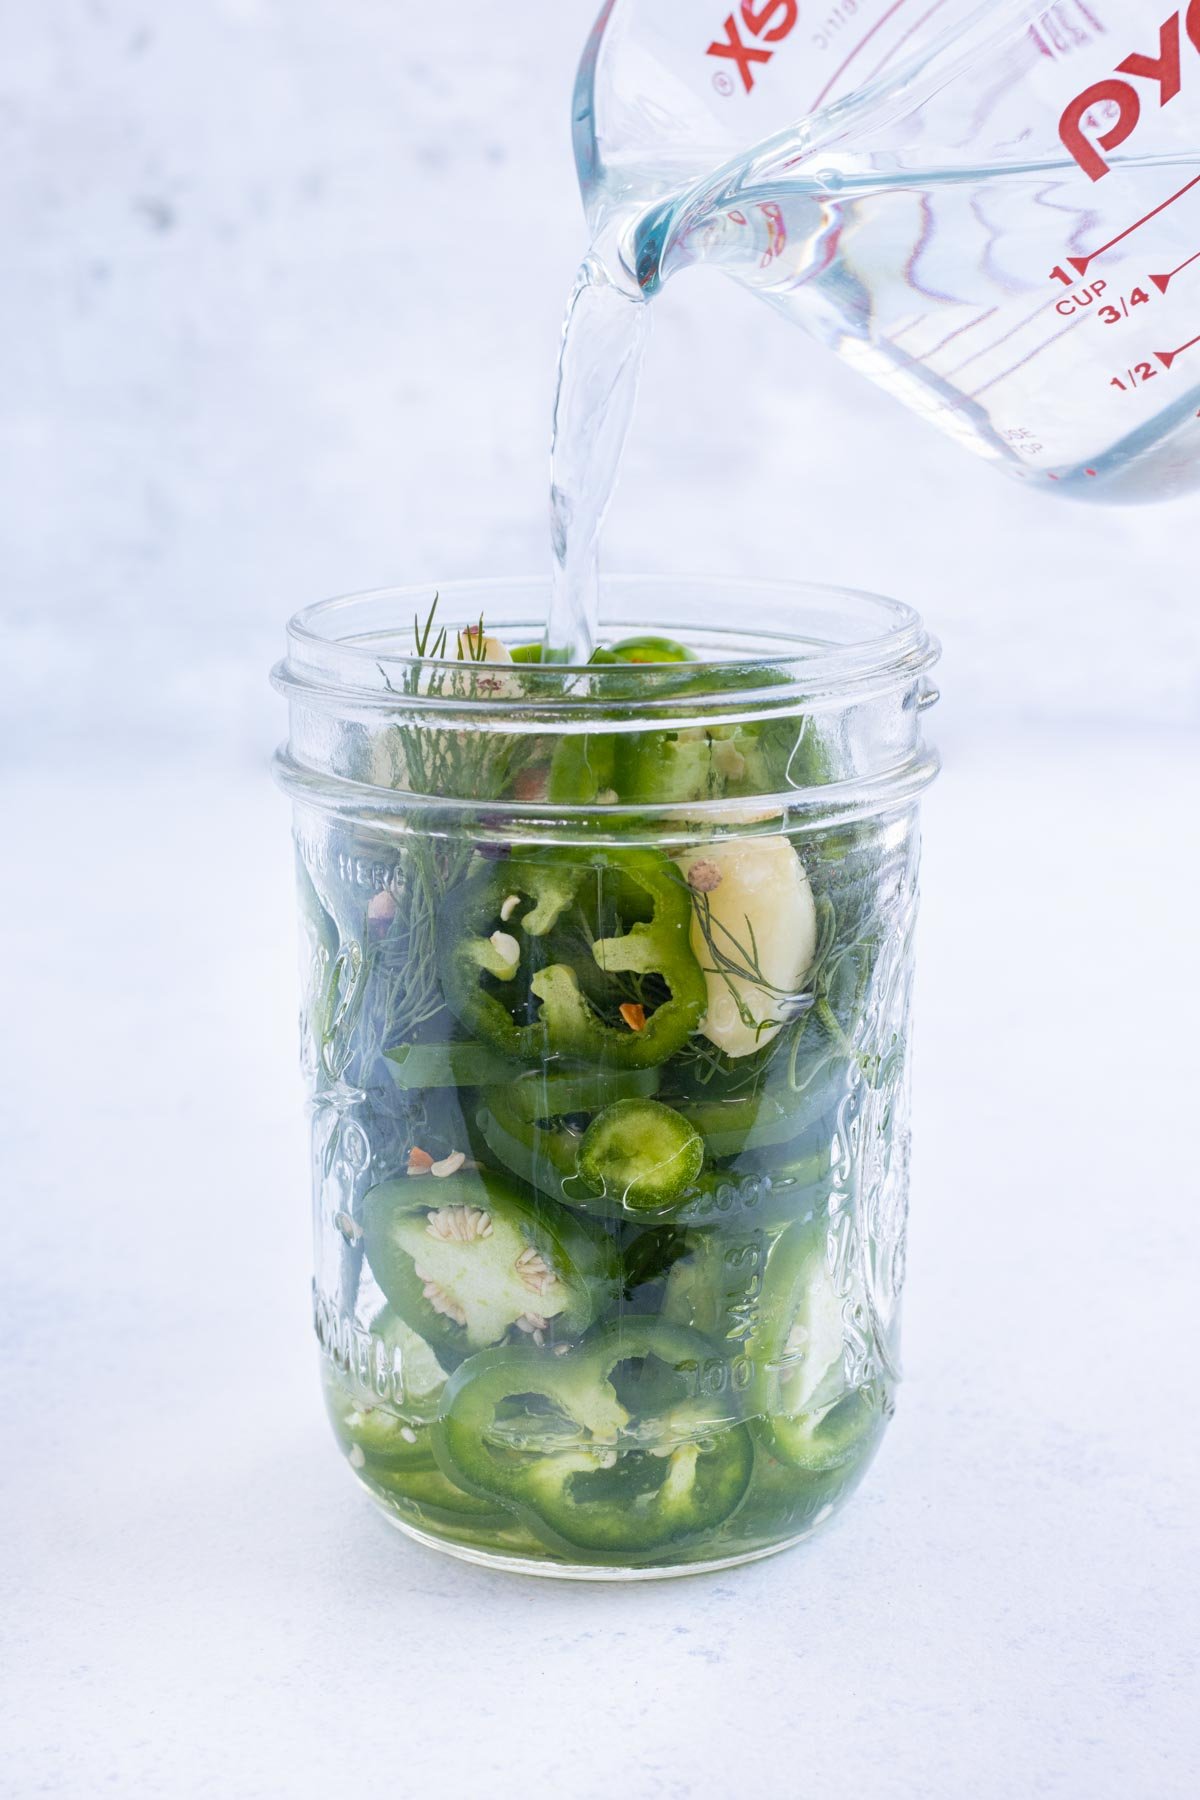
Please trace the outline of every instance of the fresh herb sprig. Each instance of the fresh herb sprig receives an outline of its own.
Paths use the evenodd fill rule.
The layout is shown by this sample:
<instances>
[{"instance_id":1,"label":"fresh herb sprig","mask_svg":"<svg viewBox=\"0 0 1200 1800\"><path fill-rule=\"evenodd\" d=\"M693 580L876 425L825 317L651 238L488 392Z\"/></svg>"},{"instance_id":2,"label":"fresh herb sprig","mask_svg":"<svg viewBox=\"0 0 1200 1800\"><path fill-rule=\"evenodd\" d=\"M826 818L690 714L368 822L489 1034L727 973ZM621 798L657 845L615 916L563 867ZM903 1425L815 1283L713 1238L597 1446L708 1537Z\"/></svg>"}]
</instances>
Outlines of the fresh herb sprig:
<instances>
[{"instance_id":1,"label":"fresh herb sprig","mask_svg":"<svg viewBox=\"0 0 1200 1800\"><path fill-rule=\"evenodd\" d=\"M844 917L828 894L816 898L818 939L802 993L781 989L763 976L754 930L748 918L744 940L714 917L706 895L693 895L697 919L711 960L706 972L722 975L744 1022L761 1032L769 1025L780 1023L784 1029L759 1052L733 1063L702 1035L694 1036L678 1059L703 1087L717 1081L730 1096L762 1086L782 1068L791 1091L801 1094L820 1080L833 1061L851 1062L871 1085L878 1079L879 1058L861 1051L842 1022L861 1017L879 945L879 922L869 916L857 920L853 936L846 938L853 910L847 906ZM756 1020L733 983L737 979L780 1001L784 1019Z\"/></svg>"},{"instance_id":2,"label":"fresh herb sprig","mask_svg":"<svg viewBox=\"0 0 1200 1800\"><path fill-rule=\"evenodd\" d=\"M404 788L416 794L448 799L496 800L510 791L520 773L536 755L537 747L532 735L399 724L391 728ZM482 612L476 625L456 634L457 657L449 659L450 628L436 619L441 596L435 594L427 618L414 617L414 654L398 686L381 663L378 667L388 691L402 697L445 700L506 697L513 672L508 666L487 664L487 633Z\"/></svg>"},{"instance_id":3,"label":"fresh herb sprig","mask_svg":"<svg viewBox=\"0 0 1200 1800\"><path fill-rule=\"evenodd\" d=\"M720 977L736 1005L741 1021L760 1038L764 1031L783 1025L813 1003L810 995L777 985L769 980L763 972L754 925L748 915L743 915L747 935L742 939L723 921L715 917L708 894L698 890L692 894L694 915L712 962L704 967L705 973ZM780 1003L776 1009L783 1017L756 1018L737 983L757 989L770 1001Z\"/></svg>"},{"instance_id":4,"label":"fresh herb sprig","mask_svg":"<svg viewBox=\"0 0 1200 1800\"><path fill-rule=\"evenodd\" d=\"M386 1049L417 1039L447 1012L437 973L437 917L446 897L465 877L475 851L468 835L458 830L443 837L416 832L405 836L402 866L391 890L397 909L384 935L366 944L365 1001L356 1025L364 1069L375 1066ZM388 729L402 789L429 798L491 802L506 796L537 750L530 735L415 724L398 724ZM476 626L456 634L457 658L450 659L451 628L438 621L439 596L435 594L427 616L413 617L414 654L397 685L379 664L385 687L399 697L454 700L505 696L508 666L487 664L487 633L482 612Z\"/></svg>"}]
</instances>

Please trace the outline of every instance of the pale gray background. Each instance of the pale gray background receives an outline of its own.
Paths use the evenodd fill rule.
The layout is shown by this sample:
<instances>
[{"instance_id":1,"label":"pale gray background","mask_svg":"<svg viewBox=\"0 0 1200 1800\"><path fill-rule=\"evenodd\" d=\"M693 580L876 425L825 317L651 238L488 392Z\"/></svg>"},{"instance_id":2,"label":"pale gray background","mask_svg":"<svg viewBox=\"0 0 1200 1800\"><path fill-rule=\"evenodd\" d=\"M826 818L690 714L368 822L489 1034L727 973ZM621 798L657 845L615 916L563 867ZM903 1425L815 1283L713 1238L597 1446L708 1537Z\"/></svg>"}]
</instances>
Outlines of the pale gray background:
<instances>
[{"instance_id":1,"label":"pale gray background","mask_svg":"<svg viewBox=\"0 0 1200 1800\"><path fill-rule=\"evenodd\" d=\"M261 682L287 614L306 600L362 586L539 570L546 563L546 453L555 348L566 289L585 242L568 140L569 89L594 0L419 5L413 0L0 0L0 475L7 623L17 631L18 704L56 724L45 753L82 727L111 739L154 728L246 759L273 734ZM1194 724L1200 701L1200 614L1190 590L1195 501L1142 511L1081 510L997 479L813 347L760 303L714 276L693 275L662 296L640 413L606 545L609 567L787 573L889 591L924 608L946 639L955 714L1060 718L1171 728Z\"/></svg>"},{"instance_id":2,"label":"pale gray background","mask_svg":"<svg viewBox=\"0 0 1200 1800\"><path fill-rule=\"evenodd\" d=\"M727 1795L1164 1800L1195 1794L1196 1440L1190 1323L1197 1285L1195 1119L1200 646L1193 501L1134 512L1070 510L1000 481L832 364L749 296L697 276L664 295L629 462L607 539L608 566L793 574L879 588L918 603L945 638L944 778L929 807L906 1394L879 1468L842 1525L801 1554L723 1579L626 1592L515 1586L406 1547L363 1509L325 1440L307 1331L305 1162L293 1040L293 945L285 812L263 768L283 721L264 680L292 608L337 589L543 566L548 415L561 302L584 242L566 131L570 83L593 0L457 0L0 0L0 548L4 578L5 949L3 1342L8 1385L0 1611L8 1641L7 1792L88 1796L530 1795L726 1800Z\"/></svg>"}]
</instances>

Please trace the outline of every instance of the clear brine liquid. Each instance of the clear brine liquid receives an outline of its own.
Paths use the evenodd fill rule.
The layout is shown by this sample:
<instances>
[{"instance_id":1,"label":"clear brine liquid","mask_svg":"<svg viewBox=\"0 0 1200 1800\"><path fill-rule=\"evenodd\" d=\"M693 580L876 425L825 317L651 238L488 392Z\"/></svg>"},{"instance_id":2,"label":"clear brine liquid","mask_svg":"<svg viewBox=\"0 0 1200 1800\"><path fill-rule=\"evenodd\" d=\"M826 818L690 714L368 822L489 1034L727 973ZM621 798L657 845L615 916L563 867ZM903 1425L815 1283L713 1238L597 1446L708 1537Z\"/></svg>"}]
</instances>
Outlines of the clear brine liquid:
<instances>
[{"instance_id":1,"label":"clear brine liquid","mask_svg":"<svg viewBox=\"0 0 1200 1800\"><path fill-rule=\"evenodd\" d=\"M1114 164L1101 208L1067 161L882 172L865 153L800 177L775 179L673 217L669 238L661 238L653 215L636 245L639 272L651 265L660 281L692 262L721 265L857 370L965 447L1050 492L1120 503L1165 497L1194 488L1200 475L1196 415L1200 385L1200 149L1187 156Z\"/></svg>"},{"instance_id":2,"label":"clear brine liquid","mask_svg":"<svg viewBox=\"0 0 1200 1800\"><path fill-rule=\"evenodd\" d=\"M823 113L825 90L807 99L797 63L796 122L703 175L696 166L672 186L668 111L662 156L640 166L621 156L620 108L587 163L602 176L611 155L613 189L589 194L591 216L608 221L571 294L560 367L553 464L555 594L547 648L583 660L594 646L597 542L631 416L649 299L681 267L714 264L768 300L827 348L961 444L1048 492L1117 502L1168 498L1200 483L1200 153L1195 134L1200 45L1187 29L1179 77L1153 107L1143 92L1135 137L1108 142L1101 114L1087 114L1092 167L1061 131L1073 103L1096 80L1137 108L1139 96L1111 78L1116 49L1138 45L1142 22L1131 0L1112 0L1098 12L1080 6L1063 41L1030 27L1020 6L938 19L930 43L897 73L895 91L863 94ZM603 85L586 100L604 112ZM892 51L913 35L907 23Z\"/></svg>"},{"instance_id":3,"label":"clear brine liquid","mask_svg":"<svg viewBox=\"0 0 1200 1800\"><path fill-rule=\"evenodd\" d=\"M647 208L584 264L569 306L560 364L553 461L554 600L549 643L584 661L595 642L597 541L629 425L652 296L676 271L697 264L719 267L780 310L831 351L960 444L1051 492L1112 502L1168 498L1196 487L1200 472L1200 151L1155 161L1114 163L1100 212L1095 194L1081 191L1073 163L937 168L883 174L866 153L812 171L692 190Z\"/></svg>"},{"instance_id":4,"label":"clear brine liquid","mask_svg":"<svg viewBox=\"0 0 1200 1800\"><path fill-rule=\"evenodd\" d=\"M569 300L560 353L551 456L552 595L544 649L546 660L584 664L596 646L598 627L598 537L617 478L620 460L633 411L649 322L649 311L641 295L618 284L595 251L582 264Z\"/></svg>"}]
</instances>

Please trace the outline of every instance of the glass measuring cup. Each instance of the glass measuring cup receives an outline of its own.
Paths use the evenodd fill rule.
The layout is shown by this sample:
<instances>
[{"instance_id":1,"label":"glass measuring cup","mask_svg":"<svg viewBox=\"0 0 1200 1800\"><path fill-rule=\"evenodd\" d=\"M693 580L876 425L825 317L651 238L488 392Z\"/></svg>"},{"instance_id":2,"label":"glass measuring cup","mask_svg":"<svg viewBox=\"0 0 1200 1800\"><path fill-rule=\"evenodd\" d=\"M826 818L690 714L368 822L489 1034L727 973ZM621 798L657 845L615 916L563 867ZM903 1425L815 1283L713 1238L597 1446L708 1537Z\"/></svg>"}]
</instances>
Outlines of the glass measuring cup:
<instances>
[{"instance_id":1,"label":"glass measuring cup","mask_svg":"<svg viewBox=\"0 0 1200 1800\"><path fill-rule=\"evenodd\" d=\"M721 18L684 1L609 0L583 56L575 104L576 157L590 222L617 277L647 296L682 266L713 263L762 295L849 363L964 445L1054 493L1122 501L1164 498L1196 485L1200 468L1200 0L1150 20L1134 0L1007 0L981 7L972 0L843 0L816 13L792 0L744 0Z\"/></svg>"}]
</instances>

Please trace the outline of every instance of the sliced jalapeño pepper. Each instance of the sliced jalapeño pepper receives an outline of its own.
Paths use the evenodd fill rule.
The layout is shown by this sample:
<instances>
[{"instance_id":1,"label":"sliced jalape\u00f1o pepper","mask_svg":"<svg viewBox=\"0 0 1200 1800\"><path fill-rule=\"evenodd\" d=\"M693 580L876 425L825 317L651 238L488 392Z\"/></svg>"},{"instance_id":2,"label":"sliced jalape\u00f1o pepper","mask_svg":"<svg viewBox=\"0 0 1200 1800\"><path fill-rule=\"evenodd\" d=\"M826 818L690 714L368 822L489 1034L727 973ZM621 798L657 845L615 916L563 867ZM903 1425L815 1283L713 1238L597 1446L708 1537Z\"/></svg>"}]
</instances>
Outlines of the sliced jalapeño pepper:
<instances>
[{"instance_id":1,"label":"sliced jalape\u00f1o pepper","mask_svg":"<svg viewBox=\"0 0 1200 1800\"><path fill-rule=\"evenodd\" d=\"M621 640L611 647L611 656L617 661L636 664L672 664L699 661L697 654L686 646L676 640L661 636L647 635L634 635Z\"/></svg>"},{"instance_id":2,"label":"sliced jalape\u00f1o pepper","mask_svg":"<svg viewBox=\"0 0 1200 1800\"><path fill-rule=\"evenodd\" d=\"M484 1499L507 1504L544 1542L564 1554L585 1550L592 1561L619 1560L685 1544L721 1524L740 1504L750 1479L754 1451L739 1409L728 1393L709 1394L713 1368L724 1369L703 1337L681 1328L639 1317L610 1327L591 1341L552 1359L520 1346L474 1356L448 1383L434 1436L435 1454L447 1477Z\"/></svg>"},{"instance_id":3,"label":"sliced jalape\u00f1o pepper","mask_svg":"<svg viewBox=\"0 0 1200 1800\"><path fill-rule=\"evenodd\" d=\"M661 1311L665 1318L698 1331L732 1355L740 1354L746 1341L759 1327L762 1277L770 1249L780 1230L751 1219L738 1221L720 1231L700 1230L686 1233L683 1254L676 1258L667 1277Z\"/></svg>"},{"instance_id":4,"label":"sliced jalape\u00f1o pepper","mask_svg":"<svg viewBox=\"0 0 1200 1800\"><path fill-rule=\"evenodd\" d=\"M645 1193L641 1204L627 1204L624 1195L587 1180L580 1171L579 1158L584 1132L570 1120L533 1121L519 1117L504 1090L489 1090L477 1124L488 1150L504 1168L552 1200L595 1217L644 1223L711 1224L746 1213L765 1214L772 1210L774 1182L771 1174L761 1170L737 1171L705 1169L673 1199L650 1203ZM797 1190L808 1185L806 1163L786 1170L788 1186L782 1202L789 1210L797 1204Z\"/></svg>"},{"instance_id":5,"label":"sliced jalape\u00f1o pepper","mask_svg":"<svg viewBox=\"0 0 1200 1800\"><path fill-rule=\"evenodd\" d=\"M707 983L690 945L691 903L688 890L667 858L653 850L580 853L581 860L491 864L470 878L442 924L439 963L446 1000L464 1026L507 1056L529 1064L551 1055L581 1059L617 1069L654 1067L673 1055L697 1026L707 1003ZM592 905L600 918L612 912L605 902L632 894L650 918L638 918L625 932L589 941L589 993L585 995L571 961L551 961L554 929L579 895L583 919ZM631 1001L631 985L622 976L632 976L651 997L645 1005ZM535 950L546 960L536 967Z\"/></svg>"},{"instance_id":6,"label":"sliced jalape\u00f1o pepper","mask_svg":"<svg viewBox=\"0 0 1200 1800\"><path fill-rule=\"evenodd\" d=\"M370 1325L370 1368L347 1372L331 1363L326 1365L326 1406L334 1429L353 1467L359 1471L385 1468L433 1468L433 1459L428 1426L436 1414L447 1374L432 1350L390 1307L385 1307ZM379 1394L376 1383L387 1391Z\"/></svg>"},{"instance_id":7,"label":"sliced jalape\u00f1o pepper","mask_svg":"<svg viewBox=\"0 0 1200 1800\"><path fill-rule=\"evenodd\" d=\"M443 1177L404 1178L383 1183L368 1194L364 1204L364 1248L372 1273L395 1312L451 1367L477 1349L502 1342L511 1332L546 1333L565 1339L580 1335L614 1293L620 1270L615 1248L602 1229L589 1221L521 1194L505 1177L489 1170Z\"/></svg>"},{"instance_id":8,"label":"sliced jalape\u00f1o pepper","mask_svg":"<svg viewBox=\"0 0 1200 1800\"><path fill-rule=\"evenodd\" d=\"M427 1467L389 1468L365 1468L360 1475L387 1500L411 1505L426 1522L437 1526L469 1520L498 1526L512 1521L502 1508L467 1492L450 1480L432 1460Z\"/></svg>"},{"instance_id":9,"label":"sliced jalape\u00f1o pepper","mask_svg":"<svg viewBox=\"0 0 1200 1800\"><path fill-rule=\"evenodd\" d=\"M505 1087L504 1094L511 1108L520 1119L531 1121L593 1113L616 1101L654 1097L659 1087L659 1071L653 1068L618 1071L561 1065L549 1069L524 1072Z\"/></svg>"},{"instance_id":10,"label":"sliced jalape\u00f1o pepper","mask_svg":"<svg viewBox=\"0 0 1200 1800\"><path fill-rule=\"evenodd\" d=\"M757 1310L758 1328L745 1347L753 1372L749 1393L757 1429L777 1462L816 1474L834 1471L864 1455L882 1422L882 1395L875 1386L851 1386L846 1380L844 1302L827 1261L828 1222L821 1219L794 1224L773 1247L768 1258Z\"/></svg>"},{"instance_id":11,"label":"sliced jalape\u00f1o pepper","mask_svg":"<svg viewBox=\"0 0 1200 1800\"><path fill-rule=\"evenodd\" d=\"M520 1072L520 1065L512 1062L487 1045L469 1042L445 1043L416 1043L401 1045L385 1051L384 1058L391 1076L399 1089L412 1090L448 1087L475 1087L509 1081Z\"/></svg>"},{"instance_id":12,"label":"sliced jalape\u00f1o pepper","mask_svg":"<svg viewBox=\"0 0 1200 1800\"><path fill-rule=\"evenodd\" d=\"M499 1163L520 1179L559 1203L578 1204L587 1198L579 1178L578 1155L584 1129L574 1122L581 1115L587 1118L610 1102L651 1097L657 1088L658 1070L605 1071L559 1069L528 1071L504 1087L486 1089L478 1123L485 1142Z\"/></svg>"},{"instance_id":13,"label":"sliced jalape\u00f1o pepper","mask_svg":"<svg viewBox=\"0 0 1200 1800\"><path fill-rule=\"evenodd\" d=\"M680 670L684 678L671 690L684 701L711 699L724 691L735 693L752 685L762 694L763 717L736 724L702 724L671 730L621 734L618 739L613 784L623 802L633 804L684 803L716 798L773 796L792 790L825 784L836 778L830 751L810 717L769 710L770 689L787 684L787 675L764 664L752 669L706 665L693 672Z\"/></svg>"},{"instance_id":14,"label":"sliced jalape\u00f1o pepper","mask_svg":"<svg viewBox=\"0 0 1200 1800\"><path fill-rule=\"evenodd\" d=\"M478 1114L478 1126L488 1150L498 1163L519 1179L557 1203L572 1205L586 1202L587 1195L577 1188L577 1155L582 1133L567 1123L544 1124L519 1116L505 1090L488 1090L487 1104Z\"/></svg>"},{"instance_id":15,"label":"sliced jalape\u00f1o pepper","mask_svg":"<svg viewBox=\"0 0 1200 1800\"><path fill-rule=\"evenodd\" d=\"M611 734L588 733L564 736L558 743L553 753L548 780L547 796L550 802L568 804L590 804L613 786L616 754L616 740Z\"/></svg>"},{"instance_id":16,"label":"sliced jalape\u00f1o pepper","mask_svg":"<svg viewBox=\"0 0 1200 1800\"><path fill-rule=\"evenodd\" d=\"M706 1149L700 1134L679 1112L653 1099L621 1099L604 1108L590 1123L578 1147L578 1171L589 1186L618 1200L626 1210L663 1209L684 1198L702 1172Z\"/></svg>"},{"instance_id":17,"label":"sliced jalape\u00f1o pepper","mask_svg":"<svg viewBox=\"0 0 1200 1800\"><path fill-rule=\"evenodd\" d=\"M812 1133L815 1141L823 1133L827 1142L833 1134L834 1114L823 1120L785 1091L774 1093L768 1090L725 1099L699 1100L670 1100L684 1119L701 1135L711 1155L718 1159L736 1156L747 1150L789 1144Z\"/></svg>"},{"instance_id":18,"label":"sliced jalape\u00f1o pepper","mask_svg":"<svg viewBox=\"0 0 1200 1800\"><path fill-rule=\"evenodd\" d=\"M804 1470L779 1462L758 1440L753 1480L747 1497L739 1511L737 1524L739 1540L749 1549L757 1543L780 1546L817 1528L857 1487L870 1463L879 1441L877 1435L864 1445L861 1455L835 1468L819 1471Z\"/></svg>"},{"instance_id":19,"label":"sliced jalape\u00f1o pepper","mask_svg":"<svg viewBox=\"0 0 1200 1800\"><path fill-rule=\"evenodd\" d=\"M355 1470L390 1468L433 1468L427 1421L406 1418L381 1402L375 1402L332 1374L326 1380L326 1402L331 1422L346 1454Z\"/></svg>"}]
</instances>

